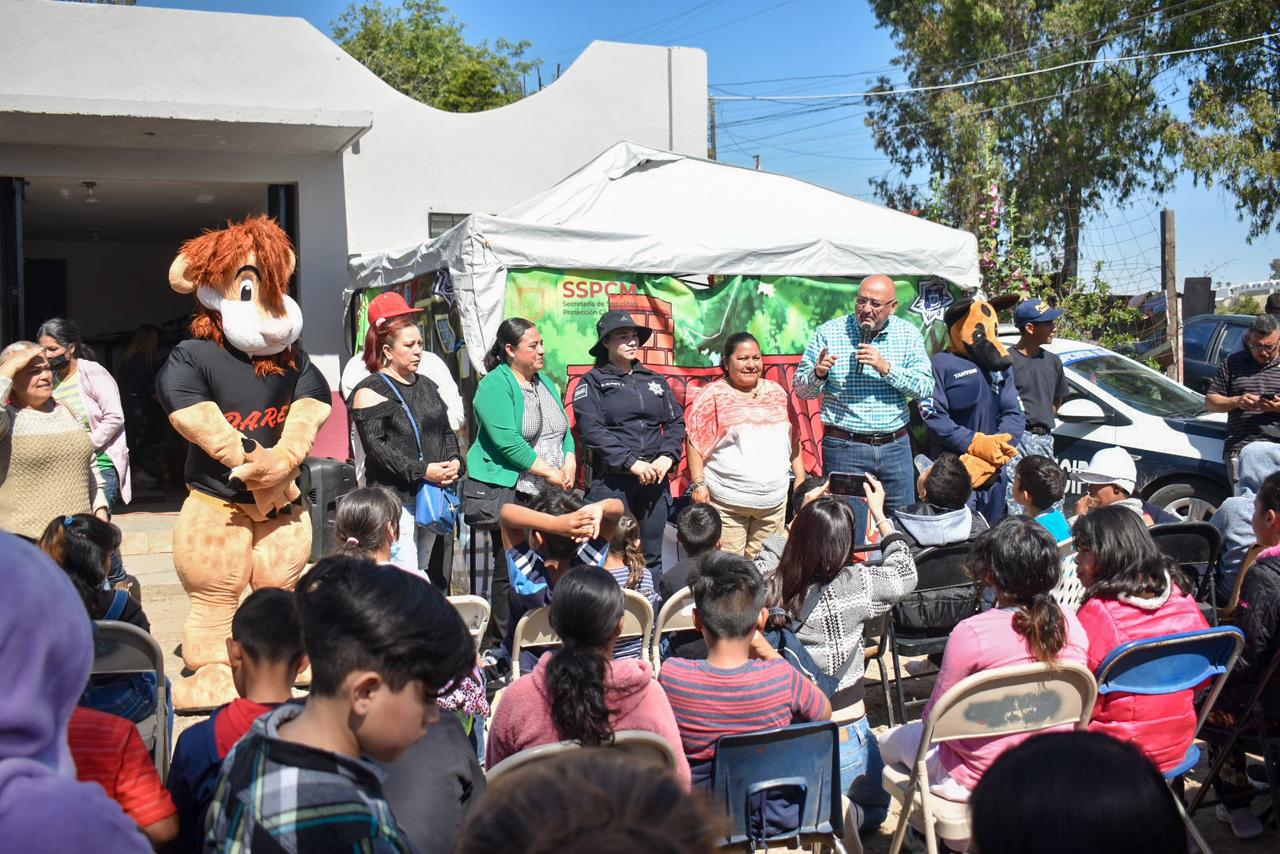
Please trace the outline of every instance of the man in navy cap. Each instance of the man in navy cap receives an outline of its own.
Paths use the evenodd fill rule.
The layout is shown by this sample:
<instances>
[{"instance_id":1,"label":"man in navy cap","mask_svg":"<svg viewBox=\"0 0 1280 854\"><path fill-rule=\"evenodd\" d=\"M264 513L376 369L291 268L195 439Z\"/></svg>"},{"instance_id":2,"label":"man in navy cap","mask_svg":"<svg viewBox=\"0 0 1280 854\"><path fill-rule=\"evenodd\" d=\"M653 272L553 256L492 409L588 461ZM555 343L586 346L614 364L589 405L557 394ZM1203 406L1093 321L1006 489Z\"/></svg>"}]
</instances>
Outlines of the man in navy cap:
<instances>
[{"instance_id":1,"label":"man in navy cap","mask_svg":"<svg viewBox=\"0 0 1280 854\"><path fill-rule=\"evenodd\" d=\"M1008 466L1011 472L1016 465L1016 461L1023 456L1039 455L1054 458L1053 430L1056 410L1069 390L1060 357L1044 348L1054 339L1056 321L1063 313L1037 297L1019 303L1012 314L1020 335L1019 341L1009 350L1015 383L1026 418L1026 429L1018 445L1018 457ZM1012 490L1008 490L1008 507L1011 514L1021 512L1019 505L1012 502Z\"/></svg>"}]
</instances>

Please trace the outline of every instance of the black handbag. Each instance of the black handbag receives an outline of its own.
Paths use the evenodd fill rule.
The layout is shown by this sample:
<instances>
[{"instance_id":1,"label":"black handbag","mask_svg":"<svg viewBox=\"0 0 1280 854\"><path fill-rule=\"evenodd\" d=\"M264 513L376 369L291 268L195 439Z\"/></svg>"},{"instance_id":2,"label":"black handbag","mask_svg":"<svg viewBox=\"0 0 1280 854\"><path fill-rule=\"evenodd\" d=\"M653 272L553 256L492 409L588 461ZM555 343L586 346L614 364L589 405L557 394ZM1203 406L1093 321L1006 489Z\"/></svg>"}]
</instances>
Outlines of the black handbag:
<instances>
[{"instance_id":1,"label":"black handbag","mask_svg":"<svg viewBox=\"0 0 1280 854\"><path fill-rule=\"evenodd\" d=\"M515 498L515 488L495 485L466 476L463 481L462 490L463 515L466 523L471 528L485 530L494 530L499 527L501 507Z\"/></svg>"}]
</instances>

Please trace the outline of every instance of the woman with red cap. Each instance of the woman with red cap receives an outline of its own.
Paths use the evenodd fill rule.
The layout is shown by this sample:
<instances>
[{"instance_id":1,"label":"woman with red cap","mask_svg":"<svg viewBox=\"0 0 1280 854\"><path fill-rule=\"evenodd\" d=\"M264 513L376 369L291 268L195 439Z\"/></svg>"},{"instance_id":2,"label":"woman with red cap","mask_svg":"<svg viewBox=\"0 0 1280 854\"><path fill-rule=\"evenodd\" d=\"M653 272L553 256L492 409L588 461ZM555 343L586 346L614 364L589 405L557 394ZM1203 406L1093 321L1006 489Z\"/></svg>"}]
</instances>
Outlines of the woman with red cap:
<instances>
[{"instance_id":1,"label":"woman with red cap","mask_svg":"<svg viewBox=\"0 0 1280 854\"><path fill-rule=\"evenodd\" d=\"M401 295L389 291L376 297L369 305L369 326L362 358L369 375L354 385L349 400L353 423L365 453L364 482L390 488L401 501L400 538L393 547L392 561L401 567L426 573L437 534L413 521L416 494L423 481L442 487L454 487L465 467L446 398L458 396L455 384L419 371L425 356L422 335L415 318L422 310L409 307ZM433 579L435 584L447 587L447 578Z\"/></svg>"}]
</instances>

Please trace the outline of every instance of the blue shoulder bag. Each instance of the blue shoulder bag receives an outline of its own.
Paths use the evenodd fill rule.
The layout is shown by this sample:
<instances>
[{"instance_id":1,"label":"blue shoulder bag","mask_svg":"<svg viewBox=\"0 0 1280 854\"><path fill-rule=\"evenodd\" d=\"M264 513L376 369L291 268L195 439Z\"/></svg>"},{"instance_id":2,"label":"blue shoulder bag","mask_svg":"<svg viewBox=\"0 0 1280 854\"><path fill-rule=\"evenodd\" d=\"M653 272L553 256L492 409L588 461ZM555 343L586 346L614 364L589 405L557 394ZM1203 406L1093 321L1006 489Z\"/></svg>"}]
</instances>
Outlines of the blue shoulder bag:
<instances>
[{"instance_id":1,"label":"blue shoulder bag","mask_svg":"<svg viewBox=\"0 0 1280 854\"><path fill-rule=\"evenodd\" d=\"M454 489L439 486L423 480L419 484L416 494L414 516L415 522L438 534L451 534L455 529L459 499ZM379 374L396 395L412 425L418 449L418 461L424 460L419 429L410 409L394 381L381 373Z\"/></svg>"}]
</instances>

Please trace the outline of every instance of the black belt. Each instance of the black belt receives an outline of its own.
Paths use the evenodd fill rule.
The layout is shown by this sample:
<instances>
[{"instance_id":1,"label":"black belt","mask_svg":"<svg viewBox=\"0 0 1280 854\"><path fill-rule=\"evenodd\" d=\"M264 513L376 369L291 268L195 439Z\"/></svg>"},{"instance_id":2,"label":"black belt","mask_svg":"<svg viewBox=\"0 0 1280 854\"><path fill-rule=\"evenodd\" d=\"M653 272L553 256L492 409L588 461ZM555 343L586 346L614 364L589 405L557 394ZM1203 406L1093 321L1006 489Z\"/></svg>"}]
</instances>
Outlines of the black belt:
<instances>
[{"instance_id":1,"label":"black belt","mask_svg":"<svg viewBox=\"0 0 1280 854\"><path fill-rule=\"evenodd\" d=\"M1051 434L1051 429L1043 426L1030 426L1026 428L1026 432L1036 435L1042 436Z\"/></svg>"},{"instance_id":2,"label":"black belt","mask_svg":"<svg viewBox=\"0 0 1280 854\"><path fill-rule=\"evenodd\" d=\"M909 429L905 426L892 433L870 434L856 434L823 423L824 436L876 446L886 444L907 435Z\"/></svg>"}]
</instances>

